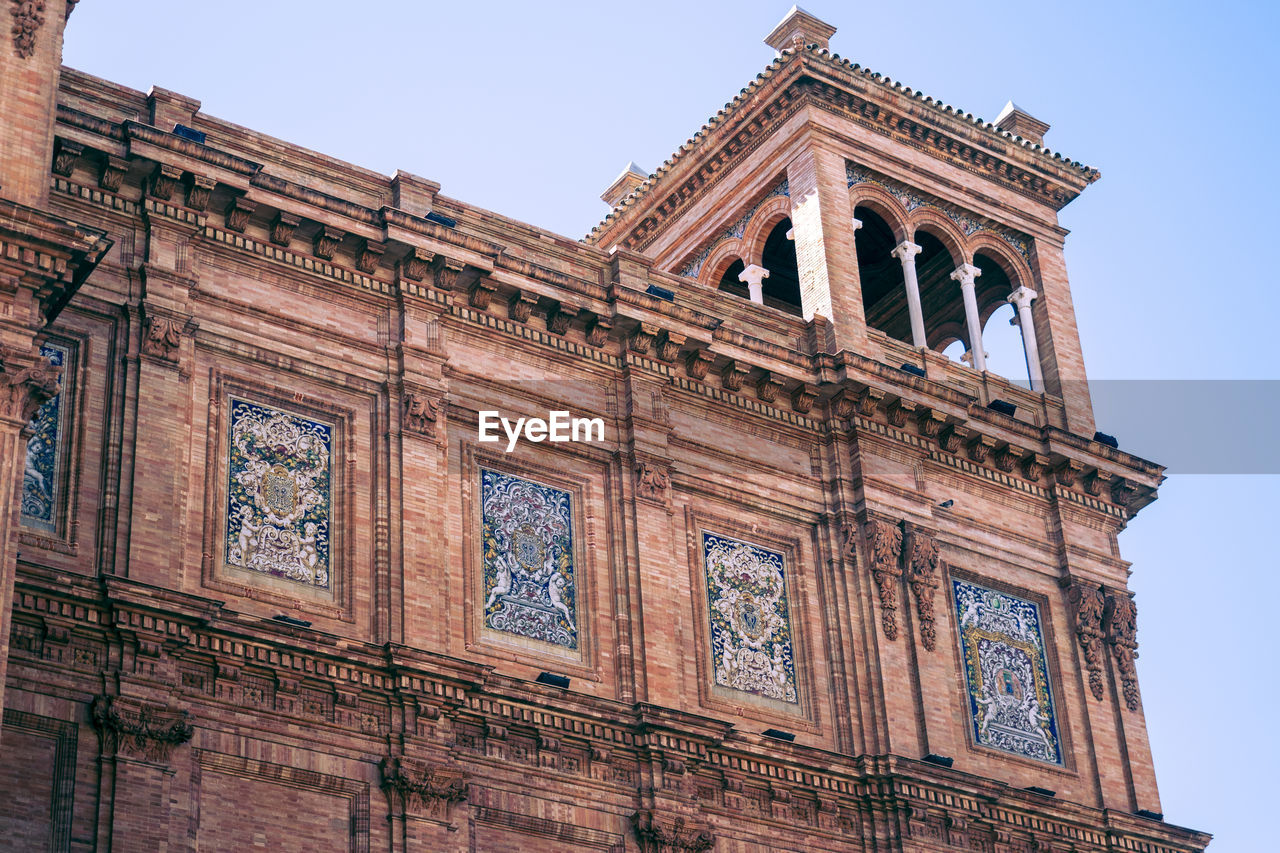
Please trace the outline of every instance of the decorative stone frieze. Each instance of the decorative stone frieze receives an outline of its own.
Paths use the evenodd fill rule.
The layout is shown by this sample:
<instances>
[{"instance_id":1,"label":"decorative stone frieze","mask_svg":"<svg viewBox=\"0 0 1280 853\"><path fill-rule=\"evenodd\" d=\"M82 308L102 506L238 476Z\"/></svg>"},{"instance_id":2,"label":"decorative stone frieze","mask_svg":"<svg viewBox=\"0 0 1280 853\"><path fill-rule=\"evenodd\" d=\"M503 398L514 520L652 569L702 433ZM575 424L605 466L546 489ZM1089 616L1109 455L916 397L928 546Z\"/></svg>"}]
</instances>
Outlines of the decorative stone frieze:
<instances>
[{"instance_id":1,"label":"decorative stone frieze","mask_svg":"<svg viewBox=\"0 0 1280 853\"><path fill-rule=\"evenodd\" d=\"M1140 705L1135 664L1138 645L1136 638L1136 605L1131 596L1123 591L1107 594L1103 617L1103 627L1116 664L1126 705L1130 711L1137 711Z\"/></svg>"},{"instance_id":2,"label":"decorative stone frieze","mask_svg":"<svg viewBox=\"0 0 1280 853\"><path fill-rule=\"evenodd\" d=\"M701 853L712 850L716 843L716 838L707 825L689 820L682 815L670 816L660 814L650 810L642 810L632 815L631 821L642 853Z\"/></svg>"},{"instance_id":3,"label":"decorative stone frieze","mask_svg":"<svg viewBox=\"0 0 1280 853\"><path fill-rule=\"evenodd\" d=\"M1076 581L1069 587L1068 594L1077 637L1088 674L1089 689L1095 699L1102 700L1104 696L1103 670L1102 625L1105 602L1101 587L1095 584Z\"/></svg>"},{"instance_id":4,"label":"decorative stone frieze","mask_svg":"<svg viewBox=\"0 0 1280 853\"><path fill-rule=\"evenodd\" d=\"M173 749L190 741L194 733L187 711L177 711L144 702L109 696L100 696L94 699L90 709L91 721L99 733L103 755L114 755L118 752L130 753L150 761L166 762Z\"/></svg>"},{"instance_id":5,"label":"decorative stone frieze","mask_svg":"<svg viewBox=\"0 0 1280 853\"><path fill-rule=\"evenodd\" d=\"M939 550L936 540L924 531L912 527L908 542L906 563L908 584L915 596L922 644L931 652L936 647L935 596L939 583Z\"/></svg>"},{"instance_id":6,"label":"decorative stone frieze","mask_svg":"<svg viewBox=\"0 0 1280 853\"><path fill-rule=\"evenodd\" d=\"M462 770L387 755L380 763L382 789L389 798L393 814L421 816L447 823L451 821L453 805L466 800L469 786Z\"/></svg>"},{"instance_id":7,"label":"decorative stone frieze","mask_svg":"<svg viewBox=\"0 0 1280 853\"><path fill-rule=\"evenodd\" d=\"M896 640L898 635L897 609L898 601L897 597L898 581L902 574L900 562L904 534L900 525L879 519L871 519L865 525L870 561L870 568L879 593L882 626L885 636L890 640Z\"/></svg>"},{"instance_id":8,"label":"decorative stone frieze","mask_svg":"<svg viewBox=\"0 0 1280 853\"><path fill-rule=\"evenodd\" d=\"M144 321L141 348L143 354L171 362L178 361L184 323L174 318L156 315L147 315Z\"/></svg>"}]
</instances>

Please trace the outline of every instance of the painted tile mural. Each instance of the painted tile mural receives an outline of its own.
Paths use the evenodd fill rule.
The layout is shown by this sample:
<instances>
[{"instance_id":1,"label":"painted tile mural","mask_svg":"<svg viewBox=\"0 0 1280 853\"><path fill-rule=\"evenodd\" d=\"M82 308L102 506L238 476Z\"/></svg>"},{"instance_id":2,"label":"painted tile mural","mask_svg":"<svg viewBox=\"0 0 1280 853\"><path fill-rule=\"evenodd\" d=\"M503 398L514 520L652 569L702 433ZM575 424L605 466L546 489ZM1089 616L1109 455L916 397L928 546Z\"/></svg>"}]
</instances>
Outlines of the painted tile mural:
<instances>
[{"instance_id":1,"label":"painted tile mural","mask_svg":"<svg viewBox=\"0 0 1280 853\"><path fill-rule=\"evenodd\" d=\"M58 500L60 496L62 469L62 449L66 416L64 395L59 394L40 406L29 425L33 433L27 444L21 503L22 525L52 533L56 530ZM67 367L68 351L60 346L45 344L40 347L40 354L57 367Z\"/></svg>"},{"instance_id":2,"label":"painted tile mural","mask_svg":"<svg viewBox=\"0 0 1280 853\"><path fill-rule=\"evenodd\" d=\"M571 649L578 649L579 642L571 496L568 492L511 475L481 468L481 484L484 596L483 621L487 628Z\"/></svg>"},{"instance_id":3,"label":"painted tile mural","mask_svg":"<svg viewBox=\"0 0 1280 853\"><path fill-rule=\"evenodd\" d=\"M711 650L715 684L733 689L791 703L798 703L793 646L782 554L722 535L703 531L703 550L710 620Z\"/></svg>"},{"instance_id":4,"label":"painted tile mural","mask_svg":"<svg viewBox=\"0 0 1280 853\"><path fill-rule=\"evenodd\" d=\"M256 571L319 588L330 587L332 505L331 484L333 427L263 405L231 398L230 424L226 558L228 565Z\"/></svg>"},{"instance_id":5,"label":"painted tile mural","mask_svg":"<svg viewBox=\"0 0 1280 853\"><path fill-rule=\"evenodd\" d=\"M1040 761L1062 764L1062 754L1049 681L1038 606L1032 602L953 578L954 592L974 736L978 744Z\"/></svg>"}]
</instances>

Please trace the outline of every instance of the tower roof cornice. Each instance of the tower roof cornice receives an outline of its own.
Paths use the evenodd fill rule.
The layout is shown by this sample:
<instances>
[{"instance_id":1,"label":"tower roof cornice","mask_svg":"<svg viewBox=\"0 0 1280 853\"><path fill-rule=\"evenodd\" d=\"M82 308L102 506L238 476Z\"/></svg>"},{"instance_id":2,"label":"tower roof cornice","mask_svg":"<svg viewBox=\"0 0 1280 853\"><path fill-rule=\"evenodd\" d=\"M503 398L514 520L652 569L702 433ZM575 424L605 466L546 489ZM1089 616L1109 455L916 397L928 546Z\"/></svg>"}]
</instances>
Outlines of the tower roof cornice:
<instances>
[{"instance_id":1,"label":"tower roof cornice","mask_svg":"<svg viewBox=\"0 0 1280 853\"><path fill-rule=\"evenodd\" d=\"M752 148L754 139L771 131L780 115L789 114L799 101L838 113L856 123L988 179L1057 211L1100 177L1099 171L882 75L811 43L802 48L782 50L779 55L634 190L622 198L585 239L588 243L639 248L695 195L735 161L739 152Z\"/></svg>"}]
</instances>

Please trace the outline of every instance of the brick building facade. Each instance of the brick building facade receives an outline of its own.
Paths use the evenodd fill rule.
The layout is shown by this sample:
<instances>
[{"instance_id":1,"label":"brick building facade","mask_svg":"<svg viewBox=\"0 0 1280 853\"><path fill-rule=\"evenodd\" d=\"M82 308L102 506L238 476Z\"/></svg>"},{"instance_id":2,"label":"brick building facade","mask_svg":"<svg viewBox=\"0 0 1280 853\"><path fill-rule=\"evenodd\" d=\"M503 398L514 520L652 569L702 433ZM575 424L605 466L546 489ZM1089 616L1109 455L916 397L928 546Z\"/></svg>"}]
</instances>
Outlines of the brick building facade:
<instances>
[{"instance_id":1,"label":"brick building facade","mask_svg":"<svg viewBox=\"0 0 1280 853\"><path fill-rule=\"evenodd\" d=\"M1056 214L1098 175L1042 147L1046 125L1011 105L996 125L981 122L829 53L830 26L796 9L766 38L778 57L652 176L629 167L605 193L613 212L581 242L545 232L441 195L439 184L402 172L389 178L203 115L196 100L165 90L137 92L60 66L62 31L75 2L13 2L0 51L0 434L3 710L0 845L49 850L775 850L1198 851L1209 836L1163 823L1134 668L1136 617L1115 535L1155 494L1162 470L1095 435ZM560 410L604 421L598 441L482 443L482 412L529 418ZM1006 301L1018 307L1031 389L983 370L982 325ZM956 340L969 350L970 368L940 353Z\"/></svg>"}]
</instances>

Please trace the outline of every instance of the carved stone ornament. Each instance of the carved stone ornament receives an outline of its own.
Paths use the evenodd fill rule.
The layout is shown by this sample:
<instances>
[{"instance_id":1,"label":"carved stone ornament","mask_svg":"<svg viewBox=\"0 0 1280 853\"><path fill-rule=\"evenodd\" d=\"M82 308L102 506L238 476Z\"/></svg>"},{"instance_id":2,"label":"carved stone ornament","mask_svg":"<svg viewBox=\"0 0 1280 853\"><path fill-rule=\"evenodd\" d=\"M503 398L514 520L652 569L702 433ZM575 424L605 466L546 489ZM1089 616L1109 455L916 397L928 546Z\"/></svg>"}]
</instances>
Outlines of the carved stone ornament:
<instances>
[{"instance_id":1,"label":"carved stone ornament","mask_svg":"<svg viewBox=\"0 0 1280 853\"><path fill-rule=\"evenodd\" d=\"M666 363L671 363L675 361L679 354L681 348L686 340L686 336L670 332L664 332L658 341L657 354L660 360Z\"/></svg>"},{"instance_id":2,"label":"carved stone ornament","mask_svg":"<svg viewBox=\"0 0 1280 853\"><path fill-rule=\"evenodd\" d=\"M702 853L714 849L716 837L705 824L689 822L682 814L671 818L661 816L650 810L642 810L632 815L631 821L635 831L641 853Z\"/></svg>"},{"instance_id":3,"label":"carved stone ornament","mask_svg":"<svg viewBox=\"0 0 1280 853\"><path fill-rule=\"evenodd\" d=\"M173 362L178 361L183 324L178 320L160 316L146 316L144 323L141 350L144 354Z\"/></svg>"},{"instance_id":4,"label":"carved stone ornament","mask_svg":"<svg viewBox=\"0 0 1280 853\"><path fill-rule=\"evenodd\" d=\"M912 530L908 549L907 566L907 580L916 600L922 645L931 652L936 646L936 631L934 601L939 582L939 550L935 539L922 531Z\"/></svg>"},{"instance_id":5,"label":"carved stone ornament","mask_svg":"<svg viewBox=\"0 0 1280 853\"><path fill-rule=\"evenodd\" d=\"M166 201L170 200L174 191L181 182L183 172L180 168L166 164L157 164L151 180L151 195L158 199Z\"/></svg>"},{"instance_id":6,"label":"carved stone ornament","mask_svg":"<svg viewBox=\"0 0 1280 853\"><path fill-rule=\"evenodd\" d=\"M300 217L281 210L277 212L271 223L270 230L270 241L277 245L288 247L291 241L294 231L300 223Z\"/></svg>"},{"instance_id":7,"label":"carved stone ornament","mask_svg":"<svg viewBox=\"0 0 1280 853\"><path fill-rule=\"evenodd\" d=\"M468 300L470 306L482 311L487 309L497 288L495 283L485 277L480 277L474 284L469 291Z\"/></svg>"},{"instance_id":8,"label":"carved stone ornament","mask_svg":"<svg viewBox=\"0 0 1280 853\"><path fill-rule=\"evenodd\" d=\"M885 396L885 392L879 389L870 387L866 387L859 392L857 402L858 413L864 417L869 418L874 416L877 408Z\"/></svg>"},{"instance_id":9,"label":"carved stone ornament","mask_svg":"<svg viewBox=\"0 0 1280 853\"><path fill-rule=\"evenodd\" d=\"M1138 645L1136 638L1136 605L1130 595L1121 592L1107 595L1103 616L1103 627L1117 665L1126 705L1130 711L1137 711L1140 706L1135 664Z\"/></svg>"},{"instance_id":10,"label":"carved stone ornament","mask_svg":"<svg viewBox=\"0 0 1280 853\"><path fill-rule=\"evenodd\" d=\"M714 360L713 354L709 350L699 349L692 352L686 360L686 371L691 378L700 381L705 379Z\"/></svg>"},{"instance_id":11,"label":"carved stone ornament","mask_svg":"<svg viewBox=\"0 0 1280 853\"><path fill-rule=\"evenodd\" d=\"M1021 463L1024 476L1031 482L1038 482L1043 476L1048 469L1049 463L1048 457L1032 452L1025 457Z\"/></svg>"},{"instance_id":12,"label":"carved stone ornament","mask_svg":"<svg viewBox=\"0 0 1280 853\"><path fill-rule=\"evenodd\" d=\"M872 574L878 589L881 606L882 626L885 636L890 640L896 640L898 635L897 613L897 585L902 573L900 566L903 532L900 525L877 519L872 519L866 523L866 534L869 546Z\"/></svg>"},{"instance_id":13,"label":"carved stone ornament","mask_svg":"<svg viewBox=\"0 0 1280 853\"><path fill-rule=\"evenodd\" d=\"M908 400L898 399L889 405L887 412L887 417L890 424L896 428L904 428L910 416L916 408L916 404Z\"/></svg>"},{"instance_id":14,"label":"carved stone ornament","mask_svg":"<svg viewBox=\"0 0 1280 853\"><path fill-rule=\"evenodd\" d=\"M922 408L917 415L917 427L921 436L928 438L936 438L945 423L946 415L936 410L928 408Z\"/></svg>"},{"instance_id":15,"label":"carved stone ornament","mask_svg":"<svg viewBox=\"0 0 1280 853\"><path fill-rule=\"evenodd\" d=\"M791 404L793 409L799 413L806 414L810 412L818 397L818 393L817 389L810 385L802 384L795 389L791 395Z\"/></svg>"},{"instance_id":16,"label":"carved stone ornament","mask_svg":"<svg viewBox=\"0 0 1280 853\"><path fill-rule=\"evenodd\" d=\"M1099 496L1103 491L1109 485L1113 478L1111 473L1095 469L1083 478L1083 485L1085 492L1091 496Z\"/></svg>"},{"instance_id":17,"label":"carved stone ornament","mask_svg":"<svg viewBox=\"0 0 1280 853\"><path fill-rule=\"evenodd\" d=\"M597 316L590 321L587 325L585 333L585 339L588 345L599 348L604 345L607 341L612 328L612 324L609 320Z\"/></svg>"},{"instance_id":18,"label":"carved stone ornament","mask_svg":"<svg viewBox=\"0 0 1280 853\"><path fill-rule=\"evenodd\" d=\"M403 428L407 431L413 432L434 439L436 432L436 425L439 408L439 404L423 394L410 392L404 395L404 407Z\"/></svg>"},{"instance_id":19,"label":"carved stone ornament","mask_svg":"<svg viewBox=\"0 0 1280 853\"><path fill-rule=\"evenodd\" d=\"M313 251L316 256L324 260L332 260L344 237L344 232L327 226L321 226L315 236L313 244Z\"/></svg>"},{"instance_id":20,"label":"carved stone ornament","mask_svg":"<svg viewBox=\"0 0 1280 853\"><path fill-rule=\"evenodd\" d=\"M83 152L83 145L59 138L56 141L53 165L54 174L64 177L70 177L74 170L75 164Z\"/></svg>"},{"instance_id":21,"label":"carved stone ornament","mask_svg":"<svg viewBox=\"0 0 1280 853\"><path fill-rule=\"evenodd\" d=\"M578 313L578 309L573 306L561 304L552 308L547 315L547 328L553 334L562 336L567 333Z\"/></svg>"},{"instance_id":22,"label":"carved stone ornament","mask_svg":"<svg viewBox=\"0 0 1280 853\"><path fill-rule=\"evenodd\" d=\"M393 812L418 815L446 822L450 820L453 805L467 799L468 784L461 771L406 759L388 756L381 761L382 788L390 800Z\"/></svg>"},{"instance_id":23,"label":"carved stone ornament","mask_svg":"<svg viewBox=\"0 0 1280 853\"><path fill-rule=\"evenodd\" d=\"M59 393L60 368L53 365L50 360L34 352L26 352L0 344L0 416L17 420L24 424L29 423L41 405Z\"/></svg>"},{"instance_id":24,"label":"carved stone ornament","mask_svg":"<svg viewBox=\"0 0 1280 853\"><path fill-rule=\"evenodd\" d=\"M1083 469L1082 463L1072 460L1067 460L1054 469L1054 478L1057 484L1066 487L1070 487L1074 486Z\"/></svg>"},{"instance_id":25,"label":"carved stone ornament","mask_svg":"<svg viewBox=\"0 0 1280 853\"><path fill-rule=\"evenodd\" d=\"M206 210L213 190L217 183L215 179L193 174L187 188L187 206L193 210L202 211Z\"/></svg>"},{"instance_id":26,"label":"carved stone ornament","mask_svg":"<svg viewBox=\"0 0 1280 853\"><path fill-rule=\"evenodd\" d=\"M740 390L747 375L747 371L740 367L736 362L730 361L721 373L722 384L725 389L736 392Z\"/></svg>"},{"instance_id":27,"label":"carved stone ornament","mask_svg":"<svg viewBox=\"0 0 1280 853\"><path fill-rule=\"evenodd\" d=\"M400 260L400 270L402 277L415 282L420 281L424 278L434 257L430 251L418 248L413 248Z\"/></svg>"},{"instance_id":28,"label":"carved stone ornament","mask_svg":"<svg viewBox=\"0 0 1280 853\"><path fill-rule=\"evenodd\" d=\"M1076 581L1069 588L1068 595L1078 640L1088 675L1090 691L1096 700L1102 700L1104 696L1103 669L1103 635L1102 624L1105 602L1101 586L1090 583L1083 583Z\"/></svg>"},{"instance_id":29,"label":"carved stone ornament","mask_svg":"<svg viewBox=\"0 0 1280 853\"><path fill-rule=\"evenodd\" d=\"M516 322L525 323L530 319L533 309L539 300L536 294L519 290L508 303L508 317Z\"/></svg>"},{"instance_id":30,"label":"carved stone ornament","mask_svg":"<svg viewBox=\"0 0 1280 853\"><path fill-rule=\"evenodd\" d=\"M12 34L16 53L19 58L25 59L34 55L36 36L44 22L45 0L11 0L11 11L13 19Z\"/></svg>"},{"instance_id":31,"label":"carved stone ornament","mask_svg":"<svg viewBox=\"0 0 1280 853\"><path fill-rule=\"evenodd\" d=\"M99 188L111 192L118 192L124 177L129 170L129 163L126 159L112 155L107 155L103 161L99 175Z\"/></svg>"},{"instance_id":32,"label":"carved stone ornament","mask_svg":"<svg viewBox=\"0 0 1280 853\"><path fill-rule=\"evenodd\" d=\"M981 435L974 435L968 444L968 454L970 459L980 464L985 463L989 457L996 441L993 437Z\"/></svg>"},{"instance_id":33,"label":"carved stone ornament","mask_svg":"<svg viewBox=\"0 0 1280 853\"><path fill-rule=\"evenodd\" d=\"M857 397L847 389L843 389L832 400L833 411L836 417L842 419L847 419L852 417L857 409Z\"/></svg>"},{"instance_id":34,"label":"carved stone ornament","mask_svg":"<svg viewBox=\"0 0 1280 853\"><path fill-rule=\"evenodd\" d=\"M938 436L939 447L945 452L950 453L957 453L960 449L967 434L964 429L955 425L947 425L940 430Z\"/></svg>"},{"instance_id":35,"label":"carved stone ornament","mask_svg":"<svg viewBox=\"0 0 1280 853\"><path fill-rule=\"evenodd\" d=\"M243 198L237 197L230 202L225 212L225 223L228 230L239 233L243 233L256 207L256 203Z\"/></svg>"},{"instance_id":36,"label":"carved stone ornament","mask_svg":"<svg viewBox=\"0 0 1280 853\"><path fill-rule=\"evenodd\" d=\"M658 328L646 323L641 323L633 333L629 341L629 348L634 352L640 355L646 355L650 352L653 342L657 339Z\"/></svg>"},{"instance_id":37,"label":"carved stone ornament","mask_svg":"<svg viewBox=\"0 0 1280 853\"><path fill-rule=\"evenodd\" d=\"M356 254L356 266L359 271L366 274L372 274L377 270L380 260L386 249L385 245L380 242L365 239Z\"/></svg>"},{"instance_id":38,"label":"carved stone ornament","mask_svg":"<svg viewBox=\"0 0 1280 853\"><path fill-rule=\"evenodd\" d=\"M145 703L105 696L96 697L91 706L91 721L102 737L102 754L109 755L121 751L133 753L151 761L162 762L167 760L173 748L189 742L194 734L194 728L190 723L187 711L176 711Z\"/></svg>"},{"instance_id":39,"label":"carved stone ornament","mask_svg":"<svg viewBox=\"0 0 1280 853\"><path fill-rule=\"evenodd\" d=\"M756 383L756 395L759 400L766 403L771 403L775 401L779 392L782 388L782 384L773 378L772 374L766 371Z\"/></svg>"},{"instance_id":40,"label":"carved stone ornament","mask_svg":"<svg viewBox=\"0 0 1280 853\"><path fill-rule=\"evenodd\" d=\"M1019 448L1009 444L1005 444L996 450L993 461L999 470L1007 473L1012 472L1015 466L1020 459L1021 455Z\"/></svg>"},{"instance_id":41,"label":"carved stone ornament","mask_svg":"<svg viewBox=\"0 0 1280 853\"><path fill-rule=\"evenodd\" d=\"M670 484L669 475L662 467L646 462L639 462L636 467L636 486L638 496L652 501L665 502Z\"/></svg>"}]
</instances>

